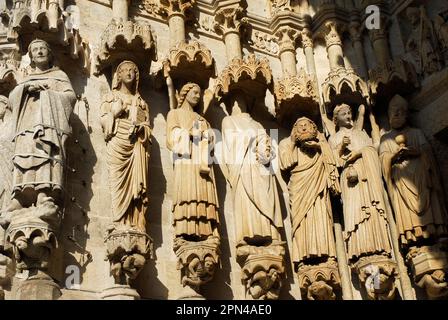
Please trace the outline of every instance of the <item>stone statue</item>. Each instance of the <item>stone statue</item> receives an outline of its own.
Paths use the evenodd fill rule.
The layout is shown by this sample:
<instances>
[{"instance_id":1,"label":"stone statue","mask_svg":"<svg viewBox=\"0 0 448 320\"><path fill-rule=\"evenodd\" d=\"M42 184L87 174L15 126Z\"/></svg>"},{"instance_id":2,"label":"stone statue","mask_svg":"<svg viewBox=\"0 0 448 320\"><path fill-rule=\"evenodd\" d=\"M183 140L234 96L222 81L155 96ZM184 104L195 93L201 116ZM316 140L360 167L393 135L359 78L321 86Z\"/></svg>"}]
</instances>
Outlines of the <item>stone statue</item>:
<instances>
[{"instance_id":1,"label":"stone statue","mask_svg":"<svg viewBox=\"0 0 448 320\"><path fill-rule=\"evenodd\" d=\"M427 17L424 7L422 5L420 8L412 7L408 7L406 11L406 15L412 26L412 30L406 45L406 50L411 56L413 61L416 66L417 72L426 76L438 71L441 69L440 58L436 49L437 40L436 39L431 21Z\"/></svg>"},{"instance_id":2,"label":"stone statue","mask_svg":"<svg viewBox=\"0 0 448 320\"><path fill-rule=\"evenodd\" d=\"M131 227L146 233L146 215L149 201L148 192L148 183L149 155L151 131L149 120L149 107L140 95L138 90L139 84L139 69L132 61L123 61L118 66L113 79L112 92L106 95L101 106L101 122L107 143L107 161L109 169L109 177L112 200L113 222Z\"/></svg>"},{"instance_id":3,"label":"stone statue","mask_svg":"<svg viewBox=\"0 0 448 320\"><path fill-rule=\"evenodd\" d=\"M219 236L217 228L219 221L217 196L215 186L215 181L213 169L208 163L208 152L214 145L214 135L207 120L193 110L199 104L201 97L201 89L197 84L189 83L183 86L179 94L178 107L169 112L167 118L167 146L174 156L174 180L173 205L175 236L194 241L204 240L211 236Z\"/></svg>"},{"instance_id":4,"label":"stone statue","mask_svg":"<svg viewBox=\"0 0 448 320\"><path fill-rule=\"evenodd\" d=\"M383 174L388 188L389 194L395 214L401 245L409 247L422 240L431 238L435 240L448 235L447 222L447 212L444 200L442 188L436 162L428 142L420 129L410 127L407 122L408 110L407 100L397 95L390 101L388 113L391 130L381 137L380 152Z\"/></svg>"},{"instance_id":5,"label":"stone statue","mask_svg":"<svg viewBox=\"0 0 448 320\"><path fill-rule=\"evenodd\" d=\"M292 231L293 238L292 249L292 260L300 278L306 275L309 279L310 268L304 268L305 265L315 265L320 269L329 267L336 259L336 253L330 197L330 193L339 194L340 190L337 167L332 151L323 135L318 131L315 123L309 119L305 117L297 119L290 136L281 141L279 148L280 160L280 168L290 173L289 186L289 194L291 209ZM335 298L332 287L326 281L333 285L339 285L339 280L330 283L334 280L333 273L329 273L329 278L324 280L303 282L302 290L307 298L318 299ZM315 290L319 281L323 282L325 288L329 287L332 292L328 294L327 290ZM324 296L315 296L320 292Z\"/></svg>"},{"instance_id":6,"label":"stone statue","mask_svg":"<svg viewBox=\"0 0 448 320\"><path fill-rule=\"evenodd\" d=\"M388 234L386 207L381 171L381 167L377 152L373 145L371 138L365 132L358 129L353 126L351 107L343 103L335 108L333 118L338 131L330 137L329 141L339 165L342 169L340 181L342 192L343 212L349 261L356 261L360 256L368 254L391 254L391 249Z\"/></svg>"},{"instance_id":7,"label":"stone statue","mask_svg":"<svg viewBox=\"0 0 448 320\"><path fill-rule=\"evenodd\" d=\"M53 66L53 57L50 47L45 41L37 39L29 44L28 53L31 60L30 71L27 77L13 89L9 97L9 105L12 111L14 139L12 194L12 200L6 211L10 213L15 210L41 204L48 201L61 205L64 180L64 164L66 157L65 141L71 132L69 119L76 101L76 97L69 79L65 73L57 67Z\"/></svg>"},{"instance_id":8,"label":"stone statue","mask_svg":"<svg viewBox=\"0 0 448 320\"><path fill-rule=\"evenodd\" d=\"M178 259L178 267L181 271L182 284L184 288L183 297L192 297L203 298L200 292L201 285L211 280L219 262L219 252L220 239L218 229L219 220L217 195L216 190L214 172L208 157L214 145L214 134L207 120L193 109L199 105L201 98L201 88L196 83L187 83L182 87L177 99L177 107L169 112L167 118L167 147L173 154L174 161L173 204L172 208L175 236L173 248ZM174 87L171 81L169 87L170 96L174 97Z\"/></svg>"},{"instance_id":9,"label":"stone statue","mask_svg":"<svg viewBox=\"0 0 448 320\"><path fill-rule=\"evenodd\" d=\"M224 118L222 122L223 148L223 171L232 191L232 196L234 205L233 210L236 224L235 225L237 246L248 245L262 246L281 241L279 229L283 227L282 217L275 176L269 170L269 166L274 156L271 144L271 139L267 134L264 128L247 113L247 105L242 92L233 93L231 115Z\"/></svg>"},{"instance_id":10,"label":"stone statue","mask_svg":"<svg viewBox=\"0 0 448 320\"><path fill-rule=\"evenodd\" d=\"M336 194L340 192L338 177L337 166L330 148L323 135L318 132L316 125L313 121L307 118L299 118L292 129L291 136L281 142L279 149L281 169L289 171L291 175L289 183L293 240L292 256L296 267L310 259L320 258L323 262L328 258L336 258L330 198L330 191Z\"/></svg>"}]
</instances>

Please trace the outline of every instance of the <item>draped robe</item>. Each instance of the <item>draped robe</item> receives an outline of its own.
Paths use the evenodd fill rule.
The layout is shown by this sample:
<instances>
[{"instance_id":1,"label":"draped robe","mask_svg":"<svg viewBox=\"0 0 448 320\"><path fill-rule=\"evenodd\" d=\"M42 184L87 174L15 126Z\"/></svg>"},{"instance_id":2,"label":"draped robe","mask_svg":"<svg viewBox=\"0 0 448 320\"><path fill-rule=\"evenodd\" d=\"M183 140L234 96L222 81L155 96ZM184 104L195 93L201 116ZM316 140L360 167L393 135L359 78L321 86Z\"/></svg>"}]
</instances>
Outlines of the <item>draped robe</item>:
<instances>
[{"instance_id":1,"label":"draped robe","mask_svg":"<svg viewBox=\"0 0 448 320\"><path fill-rule=\"evenodd\" d=\"M174 215L173 222L176 237L182 237L194 240L206 239L210 236L219 236L216 226L219 222L217 196L216 192L214 172L211 165L206 165L210 169L208 173L200 172L204 165L204 153L202 149L205 141L209 141L209 147L213 148L213 135L208 122L204 118L194 111L182 107L169 111L167 118L167 148L174 153L174 186L172 211ZM194 125L201 131L201 139L193 139L191 132Z\"/></svg>"},{"instance_id":2,"label":"draped robe","mask_svg":"<svg viewBox=\"0 0 448 320\"><path fill-rule=\"evenodd\" d=\"M289 136L281 142L279 147L280 163L280 168L290 172L290 177L288 185L291 210L292 230L293 239L292 250L292 261L297 264L311 258L323 258L336 257L336 253L330 196L329 189L339 192L338 173L336 163L328 143L322 137L320 141L321 151L306 151L294 144Z\"/></svg>"},{"instance_id":3,"label":"draped robe","mask_svg":"<svg viewBox=\"0 0 448 320\"><path fill-rule=\"evenodd\" d=\"M387 209L384 196L384 190L381 171L381 166L377 152L369 136L363 131L353 128L351 129L341 128L338 132L330 137L329 142L333 150L339 166L343 168L340 180L342 195L345 233L345 238L349 259L354 260L364 255L383 253L391 254L391 249L390 240L388 232ZM339 154L339 149L344 136L348 136L352 142L347 148L353 152L358 151L363 155L353 163L353 168L356 172L359 180L355 183L350 183L347 178L350 170L345 161Z\"/></svg>"},{"instance_id":4,"label":"draped robe","mask_svg":"<svg viewBox=\"0 0 448 320\"><path fill-rule=\"evenodd\" d=\"M404 245L426 238L444 236L448 235L446 222L447 213L436 163L429 145L421 130L414 128L407 128L402 131L393 130L387 133L382 137L380 147L380 157L382 164L383 174L386 181L397 223L397 227L400 235L400 242ZM399 150L399 146L395 140L395 136L402 134L406 137L406 145L421 153L418 157L408 158L398 163L392 164L392 157Z\"/></svg>"},{"instance_id":5,"label":"draped robe","mask_svg":"<svg viewBox=\"0 0 448 320\"><path fill-rule=\"evenodd\" d=\"M76 96L69 79L66 74L57 67L54 67L42 72L35 72L26 77L23 82L19 83L10 94L9 100L12 111L12 117L14 124L14 149L13 162L14 166L13 175L13 197L19 197L27 190L40 190L45 189L54 197L61 197L60 193L63 189L63 169L66 157L65 142L71 131L69 120L76 100ZM31 93L25 90L25 85L37 84L42 81L49 85L47 89Z\"/></svg>"},{"instance_id":6,"label":"draped robe","mask_svg":"<svg viewBox=\"0 0 448 320\"><path fill-rule=\"evenodd\" d=\"M256 160L256 147L258 139L270 139L261 125L250 117L248 113L224 117L222 124L223 144L223 154L226 177L232 190L233 208L236 224L236 235L237 243L262 244L281 240L279 229L283 227L280 205L275 177L265 166Z\"/></svg>"},{"instance_id":7,"label":"draped robe","mask_svg":"<svg viewBox=\"0 0 448 320\"><path fill-rule=\"evenodd\" d=\"M102 117L110 115L113 103L120 103L122 112L118 118L114 119L113 130L113 136L107 142L107 160L109 171L109 182L112 198L113 221L136 228L142 232L146 232L146 214L149 201L148 179L150 139L151 131L149 121L149 107L139 94L131 95L125 95L114 89L112 93L108 94L101 107ZM130 132L141 129L136 138L131 137Z\"/></svg>"}]
</instances>

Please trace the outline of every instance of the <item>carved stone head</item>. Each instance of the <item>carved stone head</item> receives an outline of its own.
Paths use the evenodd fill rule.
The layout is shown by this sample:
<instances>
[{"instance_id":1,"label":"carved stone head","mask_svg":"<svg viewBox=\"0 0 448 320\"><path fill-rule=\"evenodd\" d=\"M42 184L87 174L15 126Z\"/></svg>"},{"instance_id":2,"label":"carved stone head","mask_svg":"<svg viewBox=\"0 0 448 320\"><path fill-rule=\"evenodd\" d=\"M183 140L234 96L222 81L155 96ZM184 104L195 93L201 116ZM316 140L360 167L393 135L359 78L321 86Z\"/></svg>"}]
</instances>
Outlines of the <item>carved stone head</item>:
<instances>
[{"instance_id":1,"label":"carved stone head","mask_svg":"<svg viewBox=\"0 0 448 320\"><path fill-rule=\"evenodd\" d=\"M292 136L294 141L300 143L307 142L305 141L315 140L317 137L318 130L316 125L313 121L308 118L304 117L302 117L297 120L293 127L291 135Z\"/></svg>"},{"instance_id":2,"label":"carved stone head","mask_svg":"<svg viewBox=\"0 0 448 320\"><path fill-rule=\"evenodd\" d=\"M119 90L123 84L127 86L131 91L132 93L136 93L138 89L140 76L138 67L133 61L125 60L119 64L114 75L113 84L113 90Z\"/></svg>"},{"instance_id":3,"label":"carved stone head","mask_svg":"<svg viewBox=\"0 0 448 320\"><path fill-rule=\"evenodd\" d=\"M178 103L178 107L182 106L184 102L188 102L192 107L194 107L199 104L201 97L201 89L199 85L195 83L186 83L182 88L179 94Z\"/></svg>"},{"instance_id":4,"label":"carved stone head","mask_svg":"<svg viewBox=\"0 0 448 320\"><path fill-rule=\"evenodd\" d=\"M54 58L51 48L47 42L41 39L34 39L30 44L28 48L28 54L30 58L31 62L31 67L34 68L37 66L41 69L45 70L52 67Z\"/></svg>"},{"instance_id":5,"label":"carved stone head","mask_svg":"<svg viewBox=\"0 0 448 320\"><path fill-rule=\"evenodd\" d=\"M405 126L407 122L408 110L408 102L403 98L399 95L395 95L392 99L389 104L388 111L389 123L392 129L399 129Z\"/></svg>"},{"instance_id":6,"label":"carved stone head","mask_svg":"<svg viewBox=\"0 0 448 320\"><path fill-rule=\"evenodd\" d=\"M336 127L344 127L351 128L353 125L353 118L351 108L349 105L345 104L341 104L337 106L336 106L333 112L333 122L335 123Z\"/></svg>"}]
</instances>

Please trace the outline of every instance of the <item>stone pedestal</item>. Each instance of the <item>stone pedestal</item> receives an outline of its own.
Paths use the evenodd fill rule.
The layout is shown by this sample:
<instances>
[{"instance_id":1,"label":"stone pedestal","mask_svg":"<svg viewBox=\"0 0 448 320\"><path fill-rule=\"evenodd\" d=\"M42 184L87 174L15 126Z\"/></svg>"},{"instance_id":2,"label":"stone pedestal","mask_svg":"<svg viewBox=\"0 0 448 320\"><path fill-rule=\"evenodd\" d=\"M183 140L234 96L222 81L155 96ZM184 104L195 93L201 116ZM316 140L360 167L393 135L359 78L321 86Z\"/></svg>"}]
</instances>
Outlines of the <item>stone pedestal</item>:
<instances>
[{"instance_id":1,"label":"stone pedestal","mask_svg":"<svg viewBox=\"0 0 448 320\"><path fill-rule=\"evenodd\" d=\"M285 249L283 244L279 243L263 247L257 247L248 245L237 247L237 260L242 267L242 280L245 285L246 291L246 299L261 300L275 300L279 298L284 270L284 261Z\"/></svg>"},{"instance_id":2,"label":"stone pedestal","mask_svg":"<svg viewBox=\"0 0 448 320\"><path fill-rule=\"evenodd\" d=\"M187 241L181 238L175 238L174 250L178 259L178 269L181 270L181 282L184 290L180 295L179 299L203 299L199 292L202 285L212 280L219 261L220 249L219 251L220 240L216 237L211 237L203 241Z\"/></svg>"},{"instance_id":3,"label":"stone pedestal","mask_svg":"<svg viewBox=\"0 0 448 320\"><path fill-rule=\"evenodd\" d=\"M334 259L317 265L305 265L298 267L297 274L303 300L335 300L337 296L337 292L341 290L341 282L339 274L338 265Z\"/></svg>"},{"instance_id":4,"label":"stone pedestal","mask_svg":"<svg viewBox=\"0 0 448 320\"><path fill-rule=\"evenodd\" d=\"M139 300L140 296L136 290L131 288L129 285L115 285L111 287L104 289L100 295L101 299L106 300Z\"/></svg>"},{"instance_id":5,"label":"stone pedestal","mask_svg":"<svg viewBox=\"0 0 448 320\"><path fill-rule=\"evenodd\" d=\"M358 260L358 261L354 266L354 270L358 275L360 281L364 286L369 299L374 300L392 300L395 298L396 290L396 280L398 276L397 263L387 256L383 255L371 255L373 256L364 257Z\"/></svg>"},{"instance_id":6,"label":"stone pedestal","mask_svg":"<svg viewBox=\"0 0 448 320\"><path fill-rule=\"evenodd\" d=\"M411 249L407 255L407 261L411 268L415 283L420 287L426 290L427 297L432 300L447 297L448 295L448 280L446 275L448 271L448 255L446 251L442 250L440 246L437 245L433 246L427 246Z\"/></svg>"},{"instance_id":7,"label":"stone pedestal","mask_svg":"<svg viewBox=\"0 0 448 320\"><path fill-rule=\"evenodd\" d=\"M15 300L57 300L62 294L59 285L55 283L53 279L47 275L39 272L37 275L28 278L19 284L16 291L15 296Z\"/></svg>"}]
</instances>

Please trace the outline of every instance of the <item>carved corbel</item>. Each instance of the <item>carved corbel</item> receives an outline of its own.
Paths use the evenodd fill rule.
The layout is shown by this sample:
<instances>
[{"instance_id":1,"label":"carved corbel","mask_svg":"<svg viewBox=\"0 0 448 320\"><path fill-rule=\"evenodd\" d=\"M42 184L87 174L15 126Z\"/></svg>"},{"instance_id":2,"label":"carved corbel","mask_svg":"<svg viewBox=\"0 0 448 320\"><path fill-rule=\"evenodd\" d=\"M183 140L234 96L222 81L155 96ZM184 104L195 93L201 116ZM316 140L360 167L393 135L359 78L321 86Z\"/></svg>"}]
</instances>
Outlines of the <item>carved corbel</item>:
<instances>
[{"instance_id":1,"label":"carved corbel","mask_svg":"<svg viewBox=\"0 0 448 320\"><path fill-rule=\"evenodd\" d=\"M220 253L219 247L220 241L218 237L211 237L203 241L188 241L181 238L175 238L174 250L178 260L178 269L181 270L181 282L183 287L190 290L184 298L193 298L191 297L202 298L200 291L202 285L212 280L214 276L215 270L219 267L220 261L219 257Z\"/></svg>"},{"instance_id":2,"label":"carved corbel","mask_svg":"<svg viewBox=\"0 0 448 320\"><path fill-rule=\"evenodd\" d=\"M358 275L360 281L363 285L369 299L374 300L394 300L396 293L396 283L398 275L398 268L396 262L384 255L374 255L372 256L364 257L360 258L354 266L355 271Z\"/></svg>"},{"instance_id":3,"label":"carved corbel","mask_svg":"<svg viewBox=\"0 0 448 320\"><path fill-rule=\"evenodd\" d=\"M247 245L241 246L237 248L237 260L242 268L242 280L245 286L247 299L260 300L275 300L279 298L284 272L284 261L285 249L282 244L277 244L264 247L259 247Z\"/></svg>"},{"instance_id":4,"label":"carved corbel","mask_svg":"<svg viewBox=\"0 0 448 320\"><path fill-rule=\"evenodd\" d=\"M297 272L299 283L301 289L302 299L313 300L335 300L341 288L341 284L337 262L334 260L329 260L329 261L315 265L303 265L298 268Z\"/></svg>"}]
</instances>

